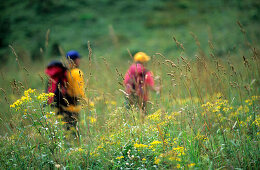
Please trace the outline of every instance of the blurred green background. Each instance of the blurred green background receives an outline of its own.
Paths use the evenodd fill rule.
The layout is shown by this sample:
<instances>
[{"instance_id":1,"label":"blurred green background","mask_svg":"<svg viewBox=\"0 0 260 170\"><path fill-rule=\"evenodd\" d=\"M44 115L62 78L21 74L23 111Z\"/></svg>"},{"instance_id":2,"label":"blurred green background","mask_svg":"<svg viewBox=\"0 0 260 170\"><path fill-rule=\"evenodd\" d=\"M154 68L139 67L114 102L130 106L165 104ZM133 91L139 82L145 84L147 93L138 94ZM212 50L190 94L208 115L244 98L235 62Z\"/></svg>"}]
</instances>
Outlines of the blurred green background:
<instances>
[{"instance_id":1,"label":"blurred green background","mask_svg":"<svg viewBox=\"0 0 260 170\"><path fill-rule=\"evenodd\" d=\"M219 58L229 54L243 52L244 38L236 22L240 21L247 33L248 39L254 46L258 46L260 33L259 29L260 13L260 1L256 0L173 0L79 0L75 1L63 0L7 0L1 2L0 8L1 12L0 16L0 57L1 65L5 65L9 61L14 62L15 58L8 45L12 45L16 51L21 61L28 64L33 61L49 59L55 57L61 56L59 48L65 51L72 49L76 49L84 56L88 56L88 41L90 42L94 57L98 59L104 57L113 60L111 61L129 59L127 48L132 52L142 50L151 55L157 52L174 57L179 55L179 51L173 40L173 35L181 43L183 44L187 55L192 58L199 51L191 32L195 34L200 42L201 47L206 54L209 50L208 40L214 43L215 53Z\"/></svg>"}]
</instances>

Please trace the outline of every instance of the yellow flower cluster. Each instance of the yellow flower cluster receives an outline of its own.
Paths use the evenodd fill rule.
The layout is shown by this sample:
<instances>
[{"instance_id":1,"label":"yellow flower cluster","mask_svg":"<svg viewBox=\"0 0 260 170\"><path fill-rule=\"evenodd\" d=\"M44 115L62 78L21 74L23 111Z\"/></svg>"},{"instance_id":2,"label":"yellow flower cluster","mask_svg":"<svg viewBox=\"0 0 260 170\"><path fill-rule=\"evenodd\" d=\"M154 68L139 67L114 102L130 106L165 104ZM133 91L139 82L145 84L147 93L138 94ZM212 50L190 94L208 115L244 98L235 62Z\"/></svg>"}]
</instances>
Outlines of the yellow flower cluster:
<instances>
[{"instance_id":1,"label":"yellow flower cluster","mask_svg":"<svg viewBox=\"0 0 260 170\"><path fill-rule=\"evenodd\" d=\"M202 104L202 107L206 109L208 111L212 111L213 113L217 113L221 111L226 112L227 112L233 109L233 108L229 106L228 101L228 100L217 99L214 103L208 102L206 104Z\"/></svg>"},{"instance_id":2,"label":"yellow flower cluster","mask_svg":"<svg viewBox=\"0 0 260 170\"><path fill-rule=\"evenodd\" d=\"M136 148L148 148L148 145L140 144L135 143L134 146Z\"/></svg>"},{"instance_id":3,"label":"yellow flower cluster","mask_svg":"<svg viewBox=\"0 0 260 170\"><path fill-rule=\"evenodd\" d=\"M242 121L239 121L239 125L242 127L246 127L247 126L246 122Z\"/></svg>"},{"instance_id":4,"label":"yellow flower cluster","mask_svg":"<svg viewBox=\"0 0 260 170\"><path fill-rule=\"evenodd\" d=\"M192 164L188 164L188 166L189 168L195 166L195 163L190 163Z\"/></svg>"},{"instance_id":5,"label":"yellow flower cluster","mask_svg":"<svg viewBox=\"0 0 260 170\"><path fill-rule=\"evenodd\" d=\"M111 102L112 105L116 105L117 104L116 101L111 101Z\"/></svg>"},{"instance_id":6,"label":"yellow flower cluster","mask_svg":"<svg viewBox=\"0 0 260 170\"><path fill-rule=\"evenodd\" d=\"M205 135L201 135L198 133L196 137L195 138L195 139L203 141L206 141L208 139Z\"/></svg>"},{"instance_id":7,"label":"yellow flower cluster","mask_svg":"<svg viewBox=\"0 0 260 170\"><path fill-rule=\"evenodd\" d=\"M160 158L165 158L169 160L170 161L177 162L175 161L180 162L183 160L181 160L181 156L185 155L186 148L185 150L185 148L181 146L176 146L178 147L172 148L172 150L166 152L159 155Z\"/></svg>"},{"instance_id":8,"label":"yellow flower cluster","mask_svg":"<svg viewBox=\"0 0 260 170\"><path fill-rule=\"evenodd\" d=\"M30 96L30 94L35 92L35 89L33 89L29 88L28 90L24 91L24 96L23 96L12 104L11 103L10 108L15 108L20 109L18 107L24 103L25 102L31 101L32 99Z\"/></svg>"},{"instance_id":9,"label":"yellow flower cluster","mask_svg":"<svg viewBox=\"0 0 260 170\"><path fill-rule=\"evenodd\" d=\"M253 101L251 99L247 99L246 101L245 99L245 103L247 103L250 107L253 103Z\"/></svg>"},{"instance_id":10,"label":"yellow flower cluster","mask_svg":"<svg viewBox=\"0 0 260 170\"><path fill-rule=\"evenodd\" d=\"M99 152L98 154L96 150L92 152L90 152L90 155L96 157L100 155Z\"/></svg>"},{"instance_id":11,"label":"yellow flower cluster","mask_svg":"<svg viewBox=\"0 0 260 170\"><path fill-rule=\"evenodd\" d=\"M159 109L154 113L152 114L147 117L149 120L158 121L160 120L162 112L161 113L161 109Z\"/></svg>"},{"instance_id":12,"label":"yellow flower cluster","mask_svg":"<svg viewBox=\"0 0 260 170\"><path fill-rule=\"evenodd\" d=\"M156 141L151 142L150 145L157 145L163 143L160 141L154 140Z\"/></svg>"},{"instance_id":13,"label":"yellow flower cluster","mask_svg":"<svg viewBox=\"0 0 260 170\"><path fill-rule=\"evenodd\" d=\"M154 164L159 164L160 160L159 158L155 157L154 160Z\"/></svg>"},{"instance_id":14,"label":"yellow flower cluster","mask_svg":"<svg viewBox=\"0 0 260 170\"><path fill-rule=\"evenodd\" d=\"M94 107L95 105L96 104L92 101L90 101L89 104L90 107Z\"/></svg>"},{"instance_id":15,"label":"yellow flower cluster","mask_svg":"<svg viewBox=\"0 0 260 170\"><path fill-rule=\"evenodd\" d=\"M90 115L89 119L91 123L95 123L97 119L95 117L91 117Z\"/></svg>"},{"instance_id":16,"label":"yellow flower cluster","mask_svg":"<svg viewBox=\"0 0 260 170\"><path fill-rule=\"evenodd\" d=\"M243 106L245 107L241 106L237 109L237 112L248 113L249 111L249 110L248 106Z\"/></svg>"},{"instance_id":17,"label":"yellow flower cluster","mask_svg":"<svg viewBox=\"0 0 260 170\"><path fill-rule=\"evenodd\" d=\"M37 98L38 100L43 101L47 101L48 99L49 98L54 97L54 93L41 93Z\"/></svg>"},{"instance_id":18,"label":"yellow flower cluster","mask_svg":"<svg viewBox=\"0 0 260 170\"><path fill-rule=\"evenodd\" d=\"M96 148L99 149L103 149L103 147L104 146L100 145Z\"/></svg>"},{"instance_id":19,"label":"yellow flower cluster","mask_svg":"<svg viewBox=\"0 0 260 170\"><path fill-rule=\"evenodd\" d=\"M254 102L260 98L260 96L252 96L252 97L246 100L245 99L245 104L246 102L249 106L253 105Z\"/></svg>"},{"instance_id":20,"label":"yellow flower cluster","mask_svg":"<svg viewBox=\"0 0 260 170\"><path fill-rule=\"evenodd\" d=\"M50 118L51 116L51 115L48 111L46 114L46 118Z\"/></svg>"},{"instance_id":21,"label":"yellow flower cluster","mask_svg":"<svg viewBox=\"0 0 260 170\"><path fill-rule=\"evenodd\" d=\"M33 93L35 93L36 89L33 89L29 88L28 90L24 91L24 96L28 96Z\"/></svg>"},{"instance_id":22,"label":"yellow flower cluster","mask_svg":"<svg viewBox=\"0 0 260 170\"><path fill-rule=\"evenodd\" d=\"M259 127L260 127L260 116L258 115L257 114L255 121L252 123L254 124Z\"/></svg>"},{"instance_id":23,"label":"yellow flower cluster","mask_svg":"<svg viewBox=\"0 0 260 170\"><path fill-rule=\"evenodd\" d=\"M120 157L115 158L119 160L124 158L124 156L120 156Z\"/></svg>"},{"instance_id":24,"label":"yellow flower cluster","mask_svg":"<svg viewBox=\"0 0 260 170\"><path fill-rule=\"evenodd\" d=\"M82 148L78 148L77 152L78 151L79 152L83 152L84 150Z\"/></svg>"},{"instance_id":25,"label":"yellow flower cluster","mask_svg":"<svg viewBox=\"0 0 260 170\"><path fill-rule=\"evenodd\" d=\"M99 151L103 150L104 152L105 150L103 146L104 145L102 142L101 144L97 146L93 152L90 152L91 157L92 155L96 157L100 155Z\"/></svg>"},{"instance_id":26,"label":"yellow flower cluster","mask_svg":"<svg viewBox=\"0 0 260 170\"><path fill-rule=\"evenodd\" d=\"M169 157L168 160L172 161L176 161L180 162L182 160L180 158L172 156L173 157Z\"/></svg>"},{"instance_id":27,"label":"yellow flower cluster","mask_svg":"<svg viewBox=\"0 0 260 170\"><path fill-rule=\"evenodd\" d=\"M179 155L177 156L185 155L185 151L184 153L185 149L185 148L180 146L178 147L171 149Z\"/></svg>"}]
</instances>

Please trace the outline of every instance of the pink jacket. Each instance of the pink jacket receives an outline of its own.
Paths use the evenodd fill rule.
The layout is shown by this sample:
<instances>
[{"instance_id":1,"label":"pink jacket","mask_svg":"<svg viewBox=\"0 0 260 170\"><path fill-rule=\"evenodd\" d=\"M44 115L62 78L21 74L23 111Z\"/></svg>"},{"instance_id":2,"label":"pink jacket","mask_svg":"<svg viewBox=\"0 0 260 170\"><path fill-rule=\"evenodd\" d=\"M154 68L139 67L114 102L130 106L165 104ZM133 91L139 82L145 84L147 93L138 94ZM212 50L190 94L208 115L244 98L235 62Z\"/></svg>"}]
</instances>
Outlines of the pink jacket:
<instances>
[{"instance_id":1,"label":"pink jacket","mask_svg":"<svg viewBox=\"0 0 260 170\"><path fill-rule=\"evenodd\" d=\"M148 92L147 88L148 86L153 87L154 85L154 81L152 72L148 71L142 64L138 63L133 63L135 64L132 64L126 73L124 79L124 84L126 88L126 92L129 94L130 94L134 91L137 95L145 101L149 100L148 99Z\"/></svg>"}]
</instances>

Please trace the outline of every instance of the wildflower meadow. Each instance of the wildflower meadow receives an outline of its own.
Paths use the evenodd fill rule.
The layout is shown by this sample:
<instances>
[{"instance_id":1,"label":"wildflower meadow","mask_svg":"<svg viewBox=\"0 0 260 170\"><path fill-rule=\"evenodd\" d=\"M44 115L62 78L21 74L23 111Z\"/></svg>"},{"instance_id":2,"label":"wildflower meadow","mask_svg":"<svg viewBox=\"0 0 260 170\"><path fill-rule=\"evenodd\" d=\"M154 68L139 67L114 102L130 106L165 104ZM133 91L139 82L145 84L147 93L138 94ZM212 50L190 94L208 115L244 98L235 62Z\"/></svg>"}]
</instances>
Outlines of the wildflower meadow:
<instances>
[{"instance_id":1,"label":"wildflower meadow","mask_svg":"<svg viewBox=\"0 0 260 170\"><path fill-rule=\"evenodd\" d=\"M25 88L21 83L16 87L20 97L10 103L6 113L11 113L11 118L6 122L0 122L6 127L6 134L0 138L1 142L1 168L48 168L127 169L148 169L152 168L167 169L202 169L206 168L215 169L221 168L232 169L238 168L253 169L259 169L259 139L260 135L259 94L259 54L254 50L249 57L240 57L240 62L233 63L232 56L226 62L213 56L197 56L196 60L191 61L181 55L175 60L171 60L159 53L154 55L151 67L154 71L155 76L158 76L157 83L163 87L159 93L152 93L147 115L143 118L140 109L134 106L129 109L125 108L123 88L119 83L122 79L121 74L118 70L114 73L115 81L100 82L106 83L109 88L118 83L115 94L103 91L94 78L106 73L99 71L92 73L90 68L86 75L91 75L86 89L88 100L82 103L82 110L78 124L80 134L77 139L71 138L69 133L62 128L66 122L62 122L60 117L55 115L55 110L47 104L47 99L55 94L47 94L38 89ZM91 67L95 67L96 62L93 62ZM108 63L103 62L104 66Z\"/></svg>"},{"instance_id":2,"label":"wildflower meadow","mask_svg":"<svg viewBox=\"0 0 260 170\"><path fill-rule=\"evenodd\" d=\"M24 44L22 40L8 46L10 61L1 66L0 77L0 169L220 169L260 169L260 61L259 38L251 33L258 29L257 22L251 22L259 19L258 10L241 2L232 1L231 6L238 3L237 8L226 9L221 6L230 4L225 1L209 1L204 9L202 4L191 1L162 1L156 5L150 1L144 1L145 7L137 6L137 1L121 1L117 3L109 0L81 2L71 1L62 5L62 1L49 0L38 6L31 6L35 1L29 1L21 17L11 18L9 22L22 23L27 16L40 15L37 13L29 14L34 7L44 17L33 20L42 24L36 28L25 25L17 25L17 32L10 36L22 39L26 37L35 39ZM66 124L53 106L48 104L48 99L55 95L51 93L46 93L48 78L43 71L52 58L47 55L57 54L59 60L65 62L65 50L79 47L82 52L80 68L84 72L86 98L80 100L81 110L77 127L69 131L63 129ZM125 72L132 62L135 49L146 52L151 58L146 67L154 74L155 86L162 87L156 92L150 91L146 114L137 106L126 107L126 92L123 84ZM234 17L237 9L250 11L245 13L251 17L250 22L242 21L229 22L224 16ZM56 24L70 22L74 24L65 24L64 29L57 26L52 29L45 29L45 24L52 21ZM29 60L27 50L33 47L37 49L34 55L43 57L38 60ZM40 28L45 30L44 37L34 37ZM19 3L11 12L15 14L24 6ZM216 24L210 27L206 24L198 27L203 21ZM103 25L116 21L120 24L109 25L107 29ZM21 28L28 29L25 35L21 34ZM54 17L61 12L62 18ZM189 10L189 14L184 14L183 10ZM45 10L52 14L44 14ZM220 8L210 8L215 5ZM95 7L100 12L94 12ZM170 15L173 10L176 15ZM79 17L75 12L81 12ZM109 20L103 18L112 16ZM75 8L81 10L71 11ZM113 5L115 10L110 9Z\"/></svg>"}]
</instances>

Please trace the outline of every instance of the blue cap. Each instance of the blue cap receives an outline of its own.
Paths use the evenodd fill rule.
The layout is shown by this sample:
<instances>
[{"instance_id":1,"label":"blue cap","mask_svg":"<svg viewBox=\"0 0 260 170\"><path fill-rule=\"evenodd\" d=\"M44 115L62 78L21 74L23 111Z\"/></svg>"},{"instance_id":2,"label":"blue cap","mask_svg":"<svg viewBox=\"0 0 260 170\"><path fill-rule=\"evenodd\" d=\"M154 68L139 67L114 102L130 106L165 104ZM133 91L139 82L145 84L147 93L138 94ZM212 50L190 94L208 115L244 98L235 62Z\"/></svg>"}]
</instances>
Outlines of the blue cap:
<instances>
[{"instance_id":1,"label":"blue cap","mask_svg":"<svg viewBox=\"0 0 260 170\"><path fill-rule=\"evenodd\" d=\"M67 52L66 57L67 59L71 58L70 59L74 60L78 58L80 58L80 56L78 52L74 50L70 50L72 51Z\"/></svg>"}]
</instances>

